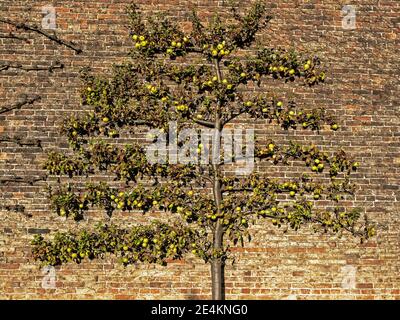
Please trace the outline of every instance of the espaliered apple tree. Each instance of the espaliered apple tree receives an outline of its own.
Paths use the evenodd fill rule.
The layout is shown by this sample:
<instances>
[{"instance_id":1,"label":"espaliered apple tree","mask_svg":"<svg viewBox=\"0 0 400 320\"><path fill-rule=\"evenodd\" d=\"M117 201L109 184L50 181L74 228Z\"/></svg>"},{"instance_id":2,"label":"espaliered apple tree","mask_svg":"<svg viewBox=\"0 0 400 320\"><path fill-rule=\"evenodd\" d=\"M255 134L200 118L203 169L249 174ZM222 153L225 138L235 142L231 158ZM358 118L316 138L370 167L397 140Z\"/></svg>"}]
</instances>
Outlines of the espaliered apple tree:
<instances>
[{"instance_id":1,"label":"espaliered apple tree","mask_svg":"<svg viewBox=\"0 0 400 320\"><path fill-rule=\"evenodd\" d=\"M87 183L85 187L71 184L49 188L51 205L56 214L77 220L82 219L89 208L102 208L110 217L115 210L131 211L133 221L140 212L165 211L167 219L127 229L105 222L88 231L58 233L50 240L37 235L33 241L33 255L44 264L56 265L103 257L107 252L116 255L124 265L142 262L163 264L188 254L196 255L211 265L213 299L224 299L223 273L230 247L249 237L248 228L256 219L263 219L278 227L287 226L296 230L305 223L312 223L317 231L339 233L346 231L365 240L374 234L374 228L361 218L360 210L340 205L340 199L353 194L354 188L349 179L352 171L357 169L359 163L347 158L343 150L330 154L322 151L314 145L300 145L291 141L281 146L271 140L255 148L255 159L281 165L293 160L304 161L306 171L294 180L272 179L261 171L245 176L235 176L226 172L224 161L202 164L151 163L146 159L145 146L135 143L120 145L118 138L128 129L158 128L167 132L170 120L176 122L179 128L190 126L207 128L220 133L227 124L242 114L291 130L299 129L303 130L338 129L338 124L322 109L304 109L274 94L254 91L254 85L260 86L262 81L303 81L308 87L324 82L325 73L319 59L283 49L266 48L246 54L248 48L254 43L256 34L264 28L270 19L262 2L256 2L246 14L241 15L233 8L231 23L223 23L218 15L205 26L194 12L191 16L192 30L187 34L163 14L144 18L135 5L129 8L132 48L129 62L114 67L112 77L94 77L88 72L83 73L82 102L90 111L66 119L61 130L67 137L73 153L50 152L45 166L50 175L76 177L107 172L113 174L120 185L102 182ZM317 205L319 200L332 201L326 210Z\"/></svg>"}]
</instances>

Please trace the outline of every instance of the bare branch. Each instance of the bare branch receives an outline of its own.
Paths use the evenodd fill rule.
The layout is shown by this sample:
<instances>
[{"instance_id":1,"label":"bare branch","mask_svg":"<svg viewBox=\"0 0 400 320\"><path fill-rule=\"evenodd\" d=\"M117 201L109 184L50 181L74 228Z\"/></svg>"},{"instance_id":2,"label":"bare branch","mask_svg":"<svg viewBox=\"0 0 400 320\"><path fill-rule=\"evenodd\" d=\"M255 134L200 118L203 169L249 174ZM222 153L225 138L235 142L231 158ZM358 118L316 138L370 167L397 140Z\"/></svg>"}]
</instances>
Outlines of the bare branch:
<instances>
[{"instance_id":1,"label":"bare branch","mask_svg":"<svg viewBox=\"0 0 400 320\"><path fill-rule=\"evenodd\" d=\"M24 37L18 36L10 32L9 34L5 35L0 35L0 39L14 39L23 41L28 42L29 42L29 39L28 39Z\"/></svg>"},{"instance_id":2,"label":"bare branch","mask_svg":"<svg viewBox=\"0 0 400 320\"><path fill-rule=\"evenodd\" d=\"M0 142L9 142L18 144L20 146L34 146L42 148L41 147L41 142L40 140L28 139L24 139L20 137L12 137L5 135L1 135L0 138Z\"/></svg>"},{"instance_id":3,"label":"bare branch","mask_svg":"<svg viewBox=\"0 0 400 320\"><path fill-rule=\"evenodd\" d=\"M9 178L1 178L0 181L0 186L4 185L8 185L11 183L23 183L27 184L32 185L36 182L40 181L44 181L47 177L47 175L42 175L44 176L34 177L27 177L13 176Z\"/></svg>"},{"instance_id":4,"label":"bare branch","mask_svg":"<svg viewBox=\"0 0 400 320\"><path fill-rule=\"evenodd\" d=\"M226 115L222 118L224 118L222 124L224 126L233 120L241 115L246 113L247 112L247 108L241 107L238 111L230 114L231 115Z\"/></svg>"},{"instance_id":5,"label":"bare branch","mask_svg":"<svg viewBox=\"0 0 400 320\"><path fill-rule=\"evenodd\" d=\"M33 25L29 25L25 23L19 23L6 19L1 19L0 17L0 22L2 22L13 26L17 29L22 29L22 30L35 32L44 36L52 41L56 42L56 43L67 47L71 49L77 53L78 54L82 53L82 49L76 47L74 43L63 40L59 38L55 35L50 34L37 27Z\"/></svg>"},{"instance_id":6,"label":"bare branch","mask_svg":"<svg viewBox=\"0 0 400 320\"><path fill-rule=\"evenodd\" d=\"M19 109L25 105L30 104L32 104L37 101L40 100L40 96L35 96L31 98L27 98L27 97L25 94L23 97L23 100L14 104L14 105L2 107L0 109L0 114L16 109Z\"/></svg>"},{"instance_id":7,"label":"bare branch","mask_svg":"<svg viewBox=\"0 0 400 320\"><path fill-rule=\"evenodd\" d=\"M24 206L20 205L0 205L0 210L12 211L19 212L23 212L25 208Z\"/></svg>"},{"instance_id":8,"label":"bare branch","mask_svg":"<svg viewBox=\"0 0 400 320\"><path fill-rule=\"evenodd\" d=\"M0 64L0 71L11 69L20 69L26 71L39 71L43 70L51 72L55 69L61 69L65 66L63 64L57 61L55 64L51 64L50 66L41 66L37 65L29 66L24 66L20 64L15 64L7 62L8 63Z\"/></svg>"},{"instance_id":9,"label":"bare branch","mask_svg":"<svg viewBox=\"0 0 400 320\"><path fill-rule=\"evenodd\" d=\"M32 215L26 212L25 211L25 207L22 205L17 204L15 205L0 205L0 210L11 211L19 213L21 213L27 217L32 217Z\"/></svg>"}]
</instances>

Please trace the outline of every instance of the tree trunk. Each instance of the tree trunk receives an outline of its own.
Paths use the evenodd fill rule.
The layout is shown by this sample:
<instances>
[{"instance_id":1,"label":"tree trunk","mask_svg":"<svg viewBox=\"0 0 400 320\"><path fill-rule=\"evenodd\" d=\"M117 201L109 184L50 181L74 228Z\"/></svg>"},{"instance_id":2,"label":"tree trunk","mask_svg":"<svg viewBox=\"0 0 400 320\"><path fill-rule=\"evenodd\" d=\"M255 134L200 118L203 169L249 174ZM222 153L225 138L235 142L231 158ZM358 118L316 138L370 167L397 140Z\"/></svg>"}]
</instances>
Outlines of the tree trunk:
<instances>
[{"instance_id":1,"label":"tree trunk","mask_svg":"<svg viewBox=\"0 0 400 320\"><path fill-rule=\"evenodd\" d=\"M215 257L217 258L212 258L211 263L212 292L212 300L225 300L225 292L224 269L224 260L220 257ZM215 228L213 237L213 241L214 249L223 249L223 228L220 221L218 221Z\"/></svg>"},{"instance_id":2,"label":"tree trunk","mask_svg":"<svg viewBox=\"0 0 400 320\"><path fill-rule=\"evenodd\" d=\"M212 299L215 300L224 300L225 298L225 293L224 272L224 262L219 259L214 259L211 263L212 288Z\"/></svg>"},{"instance_id":3,"label":"tree trunk","mask_svg":"<svg viewBox=\"0 0 400 320\"><path fill-rule=\"evenodd\" d=\"M219 101L215 110L215 129L213 141L213 150L212 154L213 160L213 169L214 173L213 180L213 192L215 204L217 209L218 219L216 223L215 228L213 231L213 249L217 251L223 250L223 234L224 232L222 222L220 216L221 211L220 207L222 202L222 197L220 175L220 164L219 166L220 158L221 134L222 130L221 117L221 102ZM212 300L225 300L224 268L224 260L220 257L212 257L211 264L212 292ZM214 59L214 61L218 82L222 83L222 77L218 59Z\"/></svg>"}]
</instances>

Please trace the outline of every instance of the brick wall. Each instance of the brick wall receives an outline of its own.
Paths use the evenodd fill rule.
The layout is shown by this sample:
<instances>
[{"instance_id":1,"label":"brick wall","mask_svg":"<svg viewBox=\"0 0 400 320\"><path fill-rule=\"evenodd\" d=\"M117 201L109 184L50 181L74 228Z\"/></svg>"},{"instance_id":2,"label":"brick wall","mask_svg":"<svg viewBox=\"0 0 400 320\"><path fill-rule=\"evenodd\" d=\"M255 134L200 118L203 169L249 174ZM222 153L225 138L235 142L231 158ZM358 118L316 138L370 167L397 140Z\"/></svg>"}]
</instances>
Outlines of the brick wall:
<instances>
[{"instance_id":1,"label":"brick wall","mask_svg":"<svg viewBox=\"0 0 400 320\"><path fill-rule=\"evenodd\" d=\"M228 299L294 299L366 299L400 299L399 225L400 204L400 166L399 47L400 2L396 0L324 1L305 0L301 1L268 1L273 17L268 31L258 37L267 46L295 46L300 49L315 50L328 64L328 78L325 84L311 89L298 85L290 86L283 84L278 88L283 96L293 92L300 106L324 106L338 117L342 130L335 132L324 130L319 136L307 131L290 131L286 134L297 141L311 141L327 151L343 148L362 163L360 170L354 176L358 195L347 204L362 207L372 221L379 222L378 237L361 246L358 241L349 237L338 238L313 234L307 226L298 233L291 231L285 234L267 223L260 223L251 228L254 242L234 251L236 263L226 267L226 290ZM62 38L74 42L84 50L80 55L33 32L15 32L29 41L0 38L0 64L11 62L27 66L48 64L60 61L66 67L52 71L26 71L12 68L0 71L0 107L14 104L22 94L40 95L40 101L0 115L0 135L15 136L42 141L42 147L22 146L9 142L0 142L0 179L9 178L13 175L25 178L33 178L42 176L41 165L49 149L66 147L66 141L57 131L63 116L79 110L79 85L78 72L82 66L90 66L97 72L106 72L113 62L122 62L132 44L124 27L124 8L128 0L34 1L0 0L0 17L40 24L42 6L53 4L57 13L57 34ZM29 243L34 233L76 228L76 222L64 220L50 212L44 186L55 181L29 183L17 182L0 185L0 299L68 298L152 299L156 298L197 299L210 298L209 266L189 255L188 260L171 263L168 267L141 265L125 268L112 258L75 265L69 264L56 269L56 289L42 288L43 271L32 260ZM147 10L171 10L171 15L184 19L184 14L189 7L196 6L204 19L224 5L224 1L209 0L195 1L171 0L147 1L134 1ZM348 3L356 7L356 30L343 29L341 8ZM258 123L263 135L277 139L287 139L279 128ZM274 175L290 177L296 174L296 169L263 167ZM93 212L79 227L90 225L103 217L101 212ZM129 214L115 213L113 220L131 221ZM11 28L0 22L0 35L7 35ZM25 207L25 213L9 210L17 204ZM355 276L355 283L343 284L352 272ZM241 1L241 7L249 6L249 1Z\"/></svg>"}]
</instances>

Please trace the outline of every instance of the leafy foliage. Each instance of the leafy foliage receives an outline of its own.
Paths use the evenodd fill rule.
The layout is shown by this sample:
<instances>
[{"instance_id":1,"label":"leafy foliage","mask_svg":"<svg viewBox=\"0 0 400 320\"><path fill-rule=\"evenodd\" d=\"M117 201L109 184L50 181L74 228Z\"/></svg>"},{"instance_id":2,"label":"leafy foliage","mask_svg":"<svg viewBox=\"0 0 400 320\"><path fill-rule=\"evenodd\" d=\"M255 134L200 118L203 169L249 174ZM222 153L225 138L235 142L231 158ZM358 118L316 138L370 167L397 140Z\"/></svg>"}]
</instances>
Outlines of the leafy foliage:
<instances>
[{"instance_id":1,"label":"leafy foliage","mask_svg":"<svg viewBox=\"0 0 400 320\"><path fill-rule=\"evenodd\" d=\"M264 48L250 55L242 52L254 43L256 33L262 30L270 19L263 4L257 1L247 14L241 15L232 7L233 22L223 23L217 14L207 26L202 23L194 11L191 16L192 30L188 35L165 15L159 14L145 19L136 6L129 7L132 47L130 61L114 67L110 77L93 77L88 70L83 70L82 105L91 109L83 114L73 115L64 121L61 131L68 139L74 155L58 151L50 152L44 167L52 175L72 177L110 172L122 186L114 187L104 182L96 184L88 183L83 187L71 184L48 189L53 211L58 215L81 220L90 208L102 208L111 216L115 210L138 212L164 211L172 224L157 222L147 226L135 226L130 231L113 225L100 225L93 231L58 233L51 242L38 235L33 241L35 258L45 263L54 265L72 261L79 262L85 258L103 257L105 253L114 253L125 265L139 261L165 264L168 259L179 259L189 250L206 261L226 260L231 246L250 238L248 231L249 226L258 219L268 219L273 225L298 230L304 223L312 223L316 231L339 233L346 231L364 240L374 235L374 229L356 208L345 208L339 201L353 195L355 188L350 182L351 173L359 167L359 163L349 158L342 149L331 155L312 145L301 145L290 141L288 145L279 145L272 140L260 143L254 151L259 163L270 161L270 165L289 165L291 161L302 161L308 169L298 179L284 180L273 179L261 173L243 177L230 176L224 169L225 163L213 164L150 164L146 159L143 146L136 144L117 144L125 129L134 133L142 128L157 128L167 133L169 121L176 121L179 128L194 125L220 131L235 118L243 114L280 126L286 130L322 130L327 124L334 132L340 127L324 109L305 109L298 107L295 101L285 101L272 93L261 93L245 90L250 86L261 86L263 81L300 81L310 87L324 82L326 73L318 56L307 56L292 50ZM317 203L322 200L326 209L322 209ZM217 241L225 237L229 240L224 243ZM203 151L199 144L198 153Z\"/></svg>"},{"instance_id":2,"label":"leafy foliage","mask_svg":"<svg viewBox=\"0 0 400 320\"><path fill-rule=\"evenodd\" d=\"M92 259L104 257L108 253L116 255L120 260L125 265L139 261L144 262L166 264L167 259L176 259L181 257L185 253L191 250L195 253L197 247L195 234L191 229L180 226L171 226L157 222L147 226L138 226L128 230L119 228L113 225L97 225L95 232L90 233L86 231L74 233L61 233L57 234L52 242L45 241L41 235L36 235L32 243L35 246L33 252L34 257L39 260L48 265L56 265L67 262L72 262L80 263L84 258Z\"/></svg>"}]
</instances>

